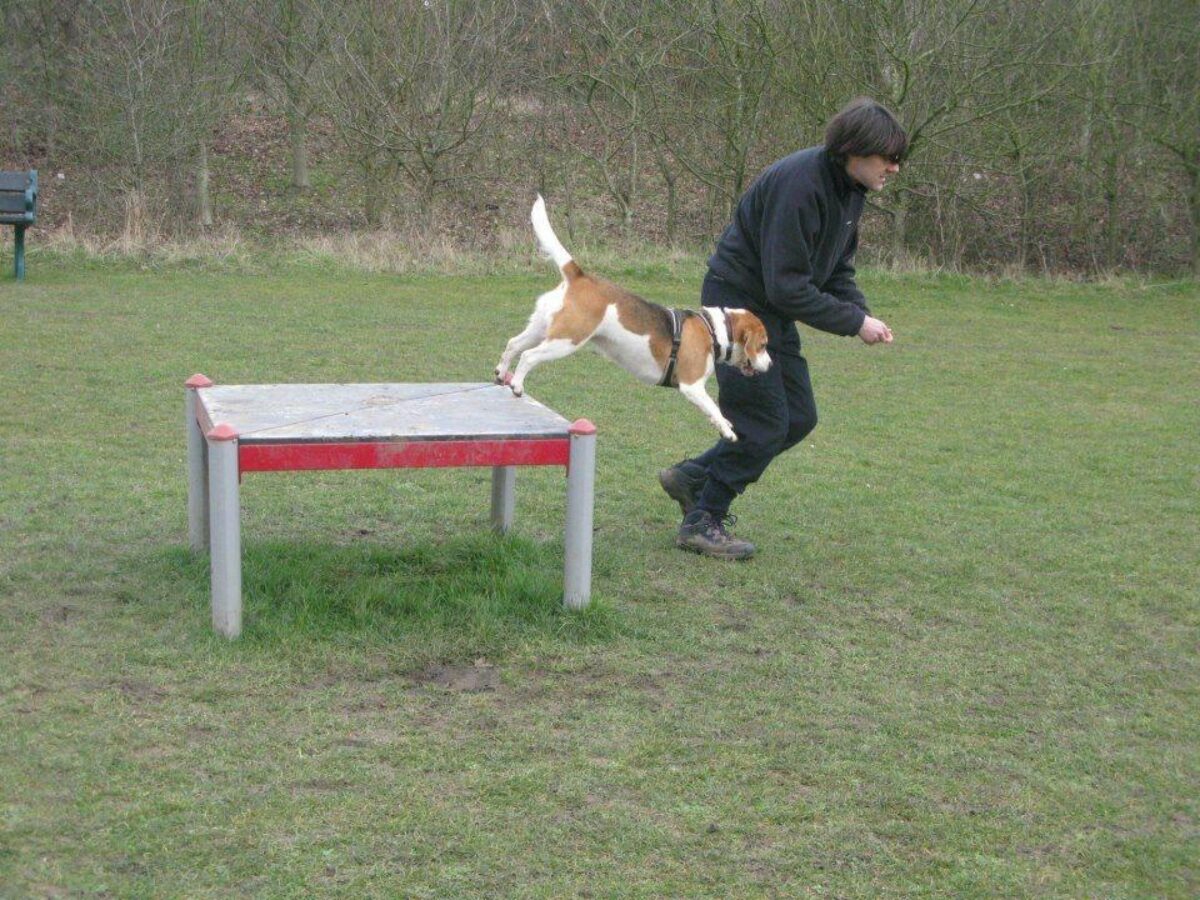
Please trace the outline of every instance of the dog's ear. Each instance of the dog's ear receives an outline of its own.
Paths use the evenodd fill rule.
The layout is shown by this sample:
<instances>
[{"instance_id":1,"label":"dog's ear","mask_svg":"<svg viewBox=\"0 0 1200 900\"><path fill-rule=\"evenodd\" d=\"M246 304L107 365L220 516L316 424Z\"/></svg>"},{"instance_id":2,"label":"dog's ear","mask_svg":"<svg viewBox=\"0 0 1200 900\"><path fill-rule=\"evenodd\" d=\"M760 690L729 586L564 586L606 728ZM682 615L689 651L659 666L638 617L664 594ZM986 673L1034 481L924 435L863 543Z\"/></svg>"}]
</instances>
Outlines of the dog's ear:
<instances>
[{"instance_id":1,"label":"dog's ear","mask_svg":"<svg viewBox=\"0 0 1200 900\"><path fill-rule=\"evenodd\" d=\"M767 336L765 327L757 316L747 312L741 312L733 315L734 333L734 342L742 345L748 357L754 358L765 349L767 342Z\"/></svg>"}]
</instances>

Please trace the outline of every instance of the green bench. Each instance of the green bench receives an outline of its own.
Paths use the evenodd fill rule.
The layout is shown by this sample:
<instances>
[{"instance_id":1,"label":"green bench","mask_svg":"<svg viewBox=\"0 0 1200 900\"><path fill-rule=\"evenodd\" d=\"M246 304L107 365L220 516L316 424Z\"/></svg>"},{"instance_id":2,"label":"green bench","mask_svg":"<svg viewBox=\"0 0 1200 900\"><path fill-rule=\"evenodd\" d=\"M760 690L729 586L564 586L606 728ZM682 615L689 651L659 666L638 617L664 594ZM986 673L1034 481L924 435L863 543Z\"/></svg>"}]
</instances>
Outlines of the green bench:
<instances>
[{"instance_id":1,"label":"green bench","mask_svg":"<svg viewBox=\"0 0 1200 900\"><path fill-rule=\"evenodd\" d=\"M24 248L24 234L27 227L35 222L37 193L37 170L30 170L23 172L0 171L0 225L9 224L15 226L15 247L14 251L15 273L17 280L23 280L25 273Z\"/></svg>"}]
</instances>

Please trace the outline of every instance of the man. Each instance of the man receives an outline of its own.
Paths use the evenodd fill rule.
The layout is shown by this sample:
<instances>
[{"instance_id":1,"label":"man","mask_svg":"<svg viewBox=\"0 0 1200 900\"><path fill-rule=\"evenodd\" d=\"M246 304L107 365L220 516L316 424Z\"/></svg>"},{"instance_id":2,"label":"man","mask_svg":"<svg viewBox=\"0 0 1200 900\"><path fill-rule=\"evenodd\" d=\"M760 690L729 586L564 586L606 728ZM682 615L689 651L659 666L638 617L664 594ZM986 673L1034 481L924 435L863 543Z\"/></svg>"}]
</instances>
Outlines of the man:
<instances>
[{"instance_id":1,"label":"man","mask_svg":"<svg viewBox=\"0 0 1200 900\"><path fill-rule=\"evenodd\" d=\"M723 439L697 458L685 460L659 474L660 485L685 513L675 542L682 548L718 558L745 559L754 554L755 546L728 533L730 503L760 476L776 456L801 441L816 425L817 415L806 361L802 355L796 321L835 334L858 337L868 345L892 342L893 334L884 322L871 316L854 278L853 258L857 244L857 228L867 190L882 190L888 177L897 173L908 147L908 136L891 111L867 97L852 101L828 123L824 145L798 151L767 168L740 201L733 218L719 240L702 287L701 301L704 306L742 307L757 313L767 328L773 365L767 373L749 377L732 367L717 366L718 404L738 436L736 443Z\"/></svg>"}]
</instances>

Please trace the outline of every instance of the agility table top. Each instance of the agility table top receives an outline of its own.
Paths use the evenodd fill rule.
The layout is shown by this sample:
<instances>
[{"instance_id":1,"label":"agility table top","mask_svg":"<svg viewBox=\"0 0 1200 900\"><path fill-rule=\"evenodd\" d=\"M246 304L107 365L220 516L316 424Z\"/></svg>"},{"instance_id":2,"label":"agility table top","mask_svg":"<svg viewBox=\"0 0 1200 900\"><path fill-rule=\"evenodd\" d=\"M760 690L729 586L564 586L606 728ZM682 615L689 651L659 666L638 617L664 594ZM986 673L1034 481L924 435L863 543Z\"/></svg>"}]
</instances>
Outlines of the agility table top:
<instances>
[{"instance_id":1,"label":"agility table top","mask_svg":"<svg viewBox=\"0 0 1200 900\"><path fill-rule=\"evenodd\" d=\"M517 397L505 386L483 383L384 384L288 384L201 386L197 391L197 420L202 431L210 437L238 440L240 472L264 471L504 465L566 465L571 432L578 426L529 397Z\"/></svg>"},{"instance_id":2,"label":"agility table top","mask_svg":"<svg viewBox=\"0 0 1200 900\"><path fill-rule=\"evenodd\" d=\"M378 383L374 384L277 384L212 386L198 389L200 423L206 432L220 423L232 426L242 444L345 442L538 439L567 438L571 422L529 397L516 397L508 387L486 383Z\"/></svg>"}]
</instances>

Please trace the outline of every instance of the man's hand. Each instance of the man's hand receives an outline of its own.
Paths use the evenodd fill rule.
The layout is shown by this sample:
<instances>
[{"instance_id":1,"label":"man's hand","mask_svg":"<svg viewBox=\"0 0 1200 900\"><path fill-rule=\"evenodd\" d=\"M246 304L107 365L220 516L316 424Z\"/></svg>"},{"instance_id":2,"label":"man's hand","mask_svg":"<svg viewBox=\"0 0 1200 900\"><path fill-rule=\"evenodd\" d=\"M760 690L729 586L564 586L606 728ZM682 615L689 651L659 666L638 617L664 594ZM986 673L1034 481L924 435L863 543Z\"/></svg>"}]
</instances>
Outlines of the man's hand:
<instances>
[{"instance_id":1,"label":"man's hand","mask_svg":"<svg viewBox=\"0 0 1200 900\"><path fill-rule=\"evenodd\" d=\"M868 315L866 316L860 329L858 335L866 344L889 343L893 342L893 334L885 322Z\"/></svg>"}]
</instances>

